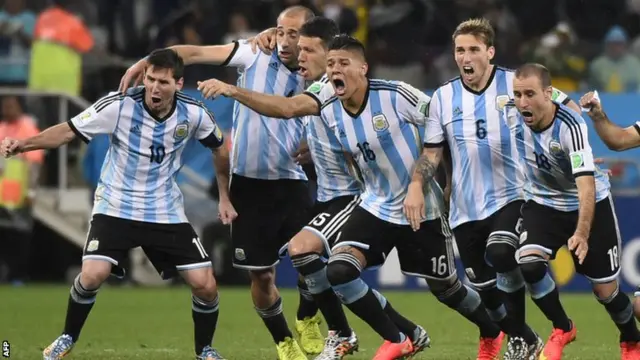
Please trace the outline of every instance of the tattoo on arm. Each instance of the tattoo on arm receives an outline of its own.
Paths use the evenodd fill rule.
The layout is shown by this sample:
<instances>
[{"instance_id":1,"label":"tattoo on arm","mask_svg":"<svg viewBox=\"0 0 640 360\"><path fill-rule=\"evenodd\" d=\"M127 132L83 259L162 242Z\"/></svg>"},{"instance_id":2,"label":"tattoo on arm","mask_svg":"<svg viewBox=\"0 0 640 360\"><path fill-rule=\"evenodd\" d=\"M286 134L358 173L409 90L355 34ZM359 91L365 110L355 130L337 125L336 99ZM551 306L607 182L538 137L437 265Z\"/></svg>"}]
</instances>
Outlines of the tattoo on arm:
<instances>
[{"instance_id":1,"label":"tattoo on arm","mask_svg":"<svg viewBox=\"0 0 640 360\"><path fill-rule=\"evenodd\" d=\"M417 161L414 175L414 179L416 176L420 178L423 185L423 189L427 187L431 179L436 175L438 166L430 161L430 159L424 154Z\"/></svg>"}]
</instances>

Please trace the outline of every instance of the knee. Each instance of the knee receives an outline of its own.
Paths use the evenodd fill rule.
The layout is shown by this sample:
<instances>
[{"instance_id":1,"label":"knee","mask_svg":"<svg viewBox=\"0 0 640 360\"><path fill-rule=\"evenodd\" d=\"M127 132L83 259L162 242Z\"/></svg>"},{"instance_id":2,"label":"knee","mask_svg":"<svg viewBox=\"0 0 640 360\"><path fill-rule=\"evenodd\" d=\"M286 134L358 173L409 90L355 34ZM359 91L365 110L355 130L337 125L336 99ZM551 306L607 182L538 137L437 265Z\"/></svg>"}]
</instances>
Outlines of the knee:
<instances>
[{"instance_id":1,"label":"knee","mask_svg":"<svg viewBox=\"0 0 640 360\"><path fill-rule=\"evenodd\" d=\"M294 256L303 254L308 253L316 253L320 254L323 253L323 246L321 242L316 235L312 233L307 230L302 230L291 239L288 244L288 252L290 256Z\"/></svg>"},{"instance_id":2,"label":"knee","mask_svg":"<svg viewBox=\"0 0 640 360\"><path fill-rule=\"evenodd\" d=\"M211 271L207 271L206 273L198 274L198 276L191 277L189 280L189 284L192 290L193 294L202 299L210 301L214 299L217 295L217 284L214 276Z\"/></svg>"},{"instance_id":3,"label":"knee","mask_svg":"<svg viewBox=\"0 0 640 360\"><path fill-rule=\"evenodd\" d=\"M439 298L443 294L444 294L455 285L460 283L457 277L453 277L452 279L427 279L426 281L428 286L430 290L435 296Z\"/></svg>"},{"instance_id":4,"label":"knee","mask_svg":"<svg viewBox=\"0 0 640 360\"><path fill-rule=\"evenodd\" d=\"M599 302L603 303L607 303L611 301L619 292L619 286L616 280L606 283L600 283L592 285L592 290L595 296Z\"/></svg>"},{"instance_id":5,"label":"knee","mask_svg":"<svg viewBox=\"0 0 640 360\"><path fill-rule=\"evenodd\" d=\"M518 260L519 266L523 277L526 282L530 284L537 283L547 275L548 266L547 259L543 255L534 253L521 256Z\"/></svg>"},{"instance_id":6,"label":"knee","mask_svg":"<svg viewBox=\"0 0 640 360\"><path fill-rule=\"evenodd\" d=\"M491 241L491 237L486 248L485 257L487 262L498 272L507 272L513 270L517 265L515 258L515 248L511 244L503 242Z\"/></svg>"},{"instance_id":7,"label":"knee","mask_svg":"<svg viewBox=\"0 0 640 360\"><path fill-rule=\"evenodd\" d=\"M106 279L110 276L111 268L111 263L104 261L89 261L84 262L83 264L80 276L80 284L86 289L98 289Z\"/></svg>"},{"instance_id":8,"label":"knee","mask_svg":"<svg viewBox=\"0 0 640 360\"><path fill-rule=\"evenodd\" d=\"M327 279L332 286L348 283L359 278L361 270L360 263L357 257L352 254L344 252L336 254L330 257L327 267Z\"/></svg>"},{"instance_id":9,"label":"knee","mask_svg":"<svg viewBox=\"0 0 640 360\"><path fill-rule=\"evenodd\" d=\"M272 286L275 282L275 269L267 269L265 270L253 270L249 272L250 276L251 282L261 288L267 288Z\"/></svg>"}]
</instances>

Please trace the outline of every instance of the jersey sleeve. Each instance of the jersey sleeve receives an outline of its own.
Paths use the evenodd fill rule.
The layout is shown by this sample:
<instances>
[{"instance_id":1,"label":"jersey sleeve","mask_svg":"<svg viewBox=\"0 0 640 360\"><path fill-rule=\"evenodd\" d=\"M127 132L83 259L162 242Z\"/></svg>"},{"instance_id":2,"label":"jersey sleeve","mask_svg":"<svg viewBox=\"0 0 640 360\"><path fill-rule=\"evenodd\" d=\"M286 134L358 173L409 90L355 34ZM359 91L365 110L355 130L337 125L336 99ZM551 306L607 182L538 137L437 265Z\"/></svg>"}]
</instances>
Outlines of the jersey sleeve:
<instances>
[{"instance_id":1,"label":"jersey sleeve","mask_svg":"<svg viewBox=\"0 0 640 360\"><path fill-rule=\"evenodd\" d=\"M444 145L445 140L443 123L442 118L442 106L439 91L435 91L431 99L430 104L428 107L428 116L426 122L424 138L424 145L427 147L440 147Z\"/></svg>"},{"instance_id":2,"label":"jersey sleeve","mask_svg":"<svg viewBox=\"0 0 640 360\"><path fill-rule=\"evenodd\" d=\"M325 79L312 83L306 90L302 93L309 96L317 103L318 109L318 116L323 103L332 97L335 93L333 86Z\"/></svg>"},{"instance_id":3,"label":"jersey sleeve","mask_svg":"<svg viewBox=\"0 0 640 360\"><path fill-rule=\"evenodd\" d=\"M586 175L594 175L595 167L592 150L588 138L588 130L585 121L579 116L563 121L563 127L560 136L563 149L569 156L570 163L574 177Z\"/></svg>"},{"instance_id":4,"label":"jersey sleeve","mask_svg":"<svg viewBox=\"0 0 640 360\"><path fill-rule=\"evenodd\" d=\"M215 120L214 116L208 109L203 106L202 105L200 109L201 113L201 120L195 134L196 139L200 141L202 145L208 148L213 149L219 148L224 142L224 138L221 130Z\"/></svg>"},{"instance_id":5,"label":"jersey sleeve","mask_svg":"<svg viewBox=\"0 0 640 360\"><path fill-rule=\"evenodd\" d=\"M567 94L556 88L553 88L552 99L554 101L562 104L567 105L571 100Z\"/></svg>"},{"instance_id":6,"label":"jersey sleeve","mask_svg":"<svg viewBox=\"0 0 640 360\"><path fill-rule=\"evenodd\" d=\"M113 92L99 100L78 115L67 122L75 134L85 142L89 142L93 137L99 134L112 134L117 124L120 110L120 104L123 100L125 96L121 93Z\"/></svg>"},{"instance_id":7,"label":"jersey sleeve","mask_svg":"<svg viewBox=\"0 0 640 360\"><path fill-rule=\"evenodd\" d=\"M234 41L234 47L228 58L220 66L225 66L241 68L247 68L251 66L254 62L259 53L259 52L254 54L249 43L245 40Z\"/></svg>"},{"instance_id":8,"label":"jersey sleeve","mask_svg":"<svg viewBox=\"0 0 640 360\"><path fill-rule=\"evenodd\" d=\"M423 92L408 84L403 82L399 82L398 89L398 95L396 99L396 106L399 113L403 115L403 119L418 126L425 126L429 113L429 109L431 98Z\"/></svg>"}]
</instances>

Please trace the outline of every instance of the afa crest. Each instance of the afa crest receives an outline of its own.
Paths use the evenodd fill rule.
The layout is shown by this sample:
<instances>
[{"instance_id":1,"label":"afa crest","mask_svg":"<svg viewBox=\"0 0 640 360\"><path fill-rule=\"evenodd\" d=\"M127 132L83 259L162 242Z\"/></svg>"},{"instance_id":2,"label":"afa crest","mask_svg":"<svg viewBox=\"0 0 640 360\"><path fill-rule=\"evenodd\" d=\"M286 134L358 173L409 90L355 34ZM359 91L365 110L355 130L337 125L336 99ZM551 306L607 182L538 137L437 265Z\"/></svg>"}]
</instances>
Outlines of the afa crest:
<instances>
[{"instance_id":1,"label":"afa crest","mask_svg":"<svg viewBox=\"0 0 640 360\"><path fill-rule=\"evenodd\" d=\"M373 129L378 132L386 131L389 127L389 123L385 116L383 114L379 114L374 116L373 115L372 121Z\"/></svg>"},{"instance_id":2,"label":"afa crest","mask_svg":"<svg viewBox=\"0 0 640 360\"><path fill-rule=\"evenodd\" d=\"M497 97L496 95L495 102L496 110L501 111L502 111L509 101L510 99L508 95L498 95Z\"/></svg>"},{"instance_id":3,"label":"afa crest","mask_svg":"<svg viewBox=\"0 0 640 360\"><path fill-rule=\"evenodd\" d=\"M555 157L562 157L564 154L562 147L560 143L554 139L552 139L549 143L549 152Z\"/></svg>"},{"instance_id":4,"label":"afa crest","mask_svg":"<svg viewBox=\"0 0 640 360\"><path fill-rule=\"evenodd\" d=\"M174 131L174 138L179 140L182 139L186 138L189 133L189 124L186 120L184 121L178 125L176 127Z\"/></svg>"}]
</instances>

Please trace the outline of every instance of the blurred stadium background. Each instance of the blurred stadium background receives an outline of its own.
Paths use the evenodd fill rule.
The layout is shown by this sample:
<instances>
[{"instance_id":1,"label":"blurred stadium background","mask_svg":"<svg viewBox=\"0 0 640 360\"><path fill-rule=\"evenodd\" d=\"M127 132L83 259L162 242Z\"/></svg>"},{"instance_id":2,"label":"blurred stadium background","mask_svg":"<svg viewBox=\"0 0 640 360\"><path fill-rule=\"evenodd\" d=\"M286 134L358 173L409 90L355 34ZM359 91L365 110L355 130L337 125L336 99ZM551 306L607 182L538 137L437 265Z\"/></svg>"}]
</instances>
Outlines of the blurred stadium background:
<instances>
[{"instance_id":1,"label":"blurred stadium background","mask_svg":"<svg viewBox=\"0 0 640 360\"><path fill-rule=\"evenodd\" d=\"M640 118L640 0L156 0L0 0L0 136L27 136L73 116L109 91L115 90L126 68L155 48L178 44L219 44L251 36L275 23L278 12L288 5L304 5L338 22L342 30L366 42L372 77L403 80L430 93L440 83L457 75L449 36L460 21L480 15L489 18L497 29L495 64L511 67L528 60L543 63L552 71L554 85L570 94L575 101L587 90L597 89L610 118L622 125L629 125ZM78 272L91 209L92 196L109 140L97 137L88 147L77 141L59 150L13 160L0 160L0 282L7 285L0 288L0 338L17 338L27 350L19 358L37 358L36 349L53 336L62 323L67 284ZM244 273L232 269L228 228L218 223L214 172L208 151L195 142L188 149L187 162L179 178L189 217L212 255L220 284L242 286L248 283ZM624 244L622 281L625 292L640 284L640 229L637 218L640 207L640 149L621 153L609 151L593 132L589 135L596 156L606 159L605 167L611 170L615 202ZM140 301L140 308L130 307L125 314L142 317L146 301L159 300L165 307L187 306L186 293L160 289L133 290L121 289L132 297L119 300L121 305ZM394 255L380 271L366 273L366 280L374 286L404 291L423 288L425 283L401 275ZM130 255L129 276L122 282L112 282L114 286L167 287L180 284L162 282L140 252L133 250ZM575 274L568 253L561 253L552 266L553 273L562 291L589 292L588 283ZM200 99L195 89L195 81L215 77L234 82L236 70L204 65L188 66L185 76L186 92ZM232 101L223 98L206 102L225 131L230 129ZM278 268L278 283L285 288L295 287L295 274L287 259ZM231 314L250 309L249 297L243 289L230 291L235 310ZM159 343L146 346L157 350L153 358L175 358L168 344ZM608 358L616 351L611 342L603 352L581 352L578 358ZM96 323L109 322L108 308L118 311L116 304L97 309ZM450 319L436 310L419 315L419 319L437 317L444 327ZM397 298L412 307L410 299L426 304L436 303L413 294ZM581 306L596 301L577 295L568 299ZM28 193L28 181L38 181L36 196ZM186 307L179 321L189 335ZM295 308L295 294L288 293L289 309ZM98 341L94 346L119 350L114 343L103 345ZM586 305L601 313L595 319L607 320L596 305ZM256 353L246 353L241 358L264 358ZM36 315L27 316L33 307L43 306ZM32 335L33 327L46 332L43 336ZM474 348L474 336L461 347ZM266 338L267 333L257 328L257 337ZM257 316L242 315L257 325ZM233 315L222 315L225 325ZM270 349L269 342L262 339L263 348ZM121 339L108 336L104 343ZM447 359L459 358L453 351ZM143 353L145 346L133 344Z\"/></svg>"}]
</instances>

